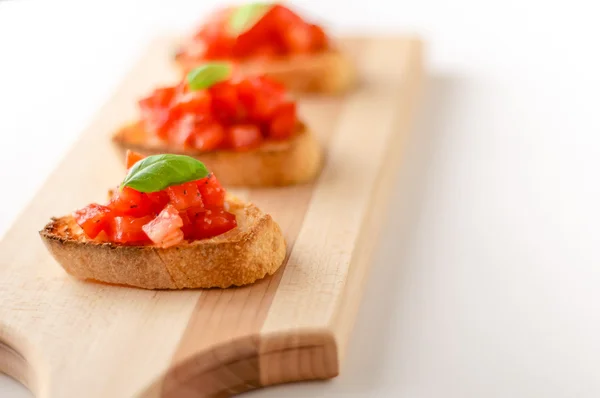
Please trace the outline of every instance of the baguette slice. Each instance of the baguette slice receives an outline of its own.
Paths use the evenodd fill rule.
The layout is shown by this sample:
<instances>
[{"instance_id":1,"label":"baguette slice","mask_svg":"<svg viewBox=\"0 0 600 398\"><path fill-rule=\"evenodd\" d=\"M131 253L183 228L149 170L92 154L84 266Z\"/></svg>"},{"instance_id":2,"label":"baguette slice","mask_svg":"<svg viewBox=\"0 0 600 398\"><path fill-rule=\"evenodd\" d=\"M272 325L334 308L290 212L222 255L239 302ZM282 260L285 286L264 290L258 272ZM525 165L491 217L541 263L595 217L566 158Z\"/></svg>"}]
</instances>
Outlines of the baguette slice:
<instances>
[{"instance_id":1,"label":"baguette slice","mask_svg":"<svg viewBox=\"0 0 600 398\"><path fill-rule=\"evenodd\" d=\"M216 174L224 186L238 186L257 187L280 186L309 182L315 178L321 169L323 161L323 154L320 144L311 132L302 123L298 127L298 131L290 140L280 141L267 141L257 148L249 151L237 151L223 150L204 152L188 148L178 148L170 146L147 133L140 121L125 126L113 136L113 140L124 150L130 149L145 155L168 153L183 154L197 158L206 164L207 168Z\"/></svg>"},{"instance_id":2,"label":"baguette slice","mask_svg":"<svg viewBox=\"0 0 600 398\"><path fill-rule=\"evenodd\" d=\"M223 234L209 239L189 242L165 249L150 245L140 246L130 246L98 242L87 238L71 215L52 219L40 233L41 237L51 254L69 274L81 279L151 289L167 289L227 287L246 285L273 274L282 264L286 253L286 246L280 228L269 215L262 212L252 204L245 204L236 198L228 197L229 211L236 215L239 226Z\"/></svg>"},{"instance_id":3,"label":"baguette slice","mask_svg":"<svg viewBox=\"0 0 600 398\"><path fill-rule=\"evenodd\" d=\"M356 70L351 60L338 50L331 49L317 54L300 54L265 60L261 59L244 61L236 64L242 73L251 74L265 74L285 85L287 89L299 93L339 94L347 91L355 85L357 77ZM207 60L192 59L184 53L176 56L176 62L184 75Z\"/></svg>"}]
</instances>

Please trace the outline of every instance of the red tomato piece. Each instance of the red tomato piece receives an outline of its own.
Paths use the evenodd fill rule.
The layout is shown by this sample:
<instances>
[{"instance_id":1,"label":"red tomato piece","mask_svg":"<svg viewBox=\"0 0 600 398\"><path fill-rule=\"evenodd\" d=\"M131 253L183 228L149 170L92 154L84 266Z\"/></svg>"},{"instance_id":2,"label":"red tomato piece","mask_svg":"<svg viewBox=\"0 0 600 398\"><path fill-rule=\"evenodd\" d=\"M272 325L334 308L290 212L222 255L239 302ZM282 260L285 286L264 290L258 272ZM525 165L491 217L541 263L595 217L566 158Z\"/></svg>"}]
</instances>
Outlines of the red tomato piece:
<instances>
[{"instance_id":1,"label":"red tomato piece","mask_svg":"<svg viewBox=\"0 0 600 398\"><path fill-rule=\"evenodd\" d=\"M145 158L146 156L139 153L131 150L127 150L126 155L126 167L127 169L131 168L134 164L141 160Z\"/></svg>"},{"instance_id":2,"label":"red tomato piece","mask_svg":"<svg viewBox=\"0 0 600 398\"><path fill-rule=\"evenodd\" d=\"M280 5L275 5L271 11L271 17L273 18L273 22L278 31L282 32L288 29L293 25L304 24L304 22L300 16L287 7Z\"/></svg>"},{"instance_id":3,"label":"red tomato piece","mask_svg":"<svg viewBox=\"0 0 600 398\"><path fill-rule=\"evenodd\" d=\"M312 39L312 46L313 50L317 51L321 51L327 48L328 44L328 40L326 35L323 29L319 25L312 24L310 27Z\"/></svg>"},{"instance_id":4,"label":"red tomato piece","mask_svg":"<svg viewBox=\"0 0 600 398\"><path fill-rule=\"evenodd\" d=\"M244 106L250 118L257 121L264 121L268 120L277 107L285 99L285 90L284 86L270 79L262 76L243 79L238 84L238 94L241 102Z\"/></svg>"},{"instance_id":5,"label":"red tomato piece","mask_svg":"<svg viewBox=\"0 0 600 398\"><path fill-rule=\"evenodd\" d=\"M233 148L237 150L241 150L250 149L259 145L262 141L262 135L260 129L257 125L249 124L243 124L239 125L235 125L229 128L228 133L228 139L230 144Z\"/></svg>"},{"instance_id":6,"label":"red tomato piece","mask_svg":"<svg viewBox=\"0 0 600 398\"><path fill-rule=\"evenodd\" d=\"M236 40L234 48L234 55L237 57L247 57L252 55L252 52L256 45L264 43L268 41L270 36L272 36L276 31L276 27L275 10L278 6L274 6L262 16L262 18L255 23L251 28L239 35Z\"/></svg>"},{"instance_id":7,"label":"red tomato piece","mask_svg":"<svg viewBox=\"0 0 600 398\"><path fill-rule=\"evenodd\" d=\"M199 115L204 114L210 114L211 106L211 97L207 90L189 91L187 84L180 89L181 93L175 97L175 104L171 106L171 111L173 116L178 118L185 114Z\"/></svg>"},{"instance_id":8,"label":"red tomato piece","mask_svg":"<svg viewBox=\"0 0 600 398\"><path fill-rule=\"evenodd\" d=\"M269 137L275 139L288 139L293 133L297 123L296 110L296 104L292 102L286 102L279 106L274 115L269 127Z\"/></svg>"},{"instance_id":9,"label":"red tomato piece","mask_svg":"<svg viewBox=\"0 0 600 398\"><path fill-rule=\"evenodd\" d=\"M224 128L220 124L216 123L210 123L205 127L201 129L197 129L192 137L193 147L205 151L210 151L218 148L225 140L226 136Z\"/></svg>"},{"instance_id":10,"label":"red tomato piece","mask_svg":"<svg viewBox=\"0 0 600 398\"><path fill-rule=\"evenodd\" d=\"M203 202L205 207L210 208L220 208L224 206L225 196L225 191L215 176L212 174L205 178L198 180L197 184L202 196Z\"/></svg>"},{"instance_id":11,"label":"red tomato piece","mask_svg":"<svg viewBox=\"0 0 600 398\"><path fill-rule=\"evenodd\" d=\"M196 206L203 206L202 196L196 182L192 181L184 184L168 187L166 190L170 200L170 204L174 206L178 210L182 210Z\"/></svg>"},{"instance_id":12,"label":"red tomato piece","mask_svg":"<svg viewBox=\"0 0 600 398\"><path fill-rule=\"evenodd\" d=\"M212 111L214 116L221 122L227 122L236 120L239 115L239 102L236 88L228 81L217 84L211 87L209 91L212 97Z\"/></svg>"},{"instance_id":13,"label":"red tomato piece","mask_svg":"<svg viewBox=\"0 0 600 398\"><path fill-rule=\"evenodd\" d=\"M309 53L312 49L312 31L310 27L303 23L291 26L285 31L283 36L286 46L290 52L295 53Z\"/></svg>"},{"instance_id":14,"label":"red tomato piece","mask_svg":"<svg viewBox=\"0 0 600 398\"><path fill-rule=\"evenodd\" d=\"M129 187L125 187L121 190L117 189L114 193L108 205L109 208L115 212L115 215L122 216L128 216L139 217L151 214L152 212L152 203L146 195Z\"/></svg>"},{"instance_id":15,"label":"red tomato piece","mask_svg":"<svg viewBox=\"0 0 600 398\"><path fill-rule=\"evenodd\" d=\"M168 131L168 126L171 121L171 117L169 109L177 90L177 87L163 87L153 91L151 95L139 101L138 104L140 108L141 118L146 128L151 131L155 131L161 138L166 138L166 134Z\"/></svg>"},{"instance_id":16,"label":"red tomato piece","mask_svg":"<svg viewBox=\"0 0 600 398\"><path fill-rule=\"evenodd\" d=\"M194 227L191 235L185 238L190 239L197 240L210 238L224 233L236 227L237 223L235 215L222 209L202 209L204 210L189 209L188 214L192 222Z\"/></svg>"},{"instance_id":17,"label":"red tomato piece","mask_svg":"<svg viewBox=\"0 0 600 398\"><path fill-rule=\"evenodd\" d=\"M142 108L163 108L168 107L172 100L176 92L176 87L162 87L156 89L152 92L150 96L144 98L139 101L139 106Z\"/></svg>"},{"instance_id":18,"label":"red tomato piece","mask_svg":"<svg viewBox=\"0 0 600 398\"><path fill-rule=\"evenodd\" d=\"M179 214L179 212L173 205L168 204L157 217L153 219L143 226L142 229L150 240L154 243L162 247L166 247L178 244L183 238L183 232L180 230L183 225L183 221ZM176 240L180 237L179 241Z\"/></svg>"},{"instance_id":19,"label":"red tomato piece","mask_svg":"<svg viewBox=\"0 0 600 398\"><path fill-rule=\"evenodd\" d=\"M139 244L148 242L148 237L143 230L143 226L152 221L153 217L151 216L138 217L126 216L118 216L111 219L108 236L112 242L127 244Z\"/></svg>"},{"instance_id":20,"label":"red tomato piece","mask_svg":"<svg viewBox=\"0 0 600 398\"><path fill-rule=\"evenodd\" d=\"M155 215L159 214L164 207L168 204L169 200L169 196L165 190L157 192L147 193L144 194L150 202L150 206L152 214Z\"/></svg>"},{"instance_id":21,"label":"red tomato piece","mask_svg":"<svg viewBox=\"0 0 600 398\"><path fill-rule=\"evenodd\" d=\"M173 144L177 146L184 146L188 145L192 138L197 124L197 117L192 114L185 114L180 118L176 121L174 121L168 132L168 141Z\"/></svg>"},{"instance_id":22,"label":"red tomato piece","mask_svg":"<svg viewBox=\"0 0 600 398\"><path fill-rule=\"evenodd\" d=\"M76 222L84 231L87 236L92 239L96 238L101 231L102 231L108 228L111 211L111 209L106 206L93 203L82 209L78 210L73 214Z\"/></svg>"}]
</instances>

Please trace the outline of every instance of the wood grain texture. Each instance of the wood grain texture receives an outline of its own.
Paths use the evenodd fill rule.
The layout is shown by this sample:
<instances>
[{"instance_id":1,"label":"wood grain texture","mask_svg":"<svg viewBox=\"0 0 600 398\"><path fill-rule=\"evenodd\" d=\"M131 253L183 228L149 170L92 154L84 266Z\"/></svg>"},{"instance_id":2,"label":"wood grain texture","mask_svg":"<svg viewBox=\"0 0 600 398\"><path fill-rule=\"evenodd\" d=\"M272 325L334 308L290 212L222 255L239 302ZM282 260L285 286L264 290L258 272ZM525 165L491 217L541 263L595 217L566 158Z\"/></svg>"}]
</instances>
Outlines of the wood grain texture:
<instances>
[{"instance_id":1,"label":"wood grain texture","mask_svg":"<svg viewBox=\"0 0 600 398\"><path fill-rule=\"evenodd\" d=\"M414 38L344 38L341 46L356 60L362 85L345 97L302 97L299 110L327 150L324 171L315 183L277 189L232 190L234 194L251 201L273 216L281 227L288 245L285 264L276 274L247 287L223 290L150 291L76 281L65 274L45 250L37 233L51 216L64 214L91 201L103 200L106 190L120 180L124 172L119 152L110 141L110 135L123 123L135 117L135 99L157 84L174 81L177 70L168 62L174 41L170 38L158 39L61 163L0 244L0 369L24 383L39 397L222 397L277 383L334 377L339 373L381 223L385 215L391 181L398 168L421 80L421 44Z\"/></svg>"}]
</instances>

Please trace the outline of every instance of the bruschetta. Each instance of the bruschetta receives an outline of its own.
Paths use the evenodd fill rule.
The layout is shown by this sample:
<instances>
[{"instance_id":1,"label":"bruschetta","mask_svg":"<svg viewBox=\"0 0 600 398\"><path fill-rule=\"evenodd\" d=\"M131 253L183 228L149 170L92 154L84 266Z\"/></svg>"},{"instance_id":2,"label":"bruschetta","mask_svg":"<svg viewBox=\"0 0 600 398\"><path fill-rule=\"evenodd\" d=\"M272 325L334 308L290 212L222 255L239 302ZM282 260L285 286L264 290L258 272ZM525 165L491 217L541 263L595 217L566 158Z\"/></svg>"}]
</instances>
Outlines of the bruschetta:
<instances>
[{"instance_id":1,"label":"bruschetta","mask_svg":"<svg viewBox=\"0 0 600 398\"><path fill-rule=\"evenodd\" d=\"M131 149L144 154L170 153L183 154L200 159L217 175L225 186L245 186L252 187L289 185L308 182L315 179L321 169L323 158L321 145L305 124L298 117L295 102L288 97L284 86L263 75L246 75L234 70L229 63L207 63L191 71L179 84L156 89L148 96L139 101L140 118L124 126L115 133L113 140L124 149Z\"/></svg>"},{"instance_id":2,"label":"bruschetta","mask_svg":"<svg viewBox=\"0 0 600 398\"><path fill-rule=\"evenodd\" d=\"M343 92L352 87L356 79L356 71L350 59L334 45L321 26L306 21L291 9L281 4L253 3L218 10L190 37L185 40L175 54L175 61L184 74L205 61L224 60L236 62L247 73L264 73L282 83L290 90L297 92L333 94Z\"/></svg>"},{"instance_id":3,"label":"bruschetta","mask_svg":"<svg viewBox=\"0 0 600 398\"><path fill-rule=\"evenodd\" d=\"M147 157L132 152L128 153L130 167L127 176L120 187L111 191L111 197L106 206L94 203L65 216L52 219L40 232L41 237L52 256L70 274L81 279L148 289L224 288L249 284L275 272L283 262L286 250L284 239L279 227L273 219L253 205L227 195L214 174L209 173L202 163L190 157L179 155L158 155Z\"/></svg>"}]
</instances>

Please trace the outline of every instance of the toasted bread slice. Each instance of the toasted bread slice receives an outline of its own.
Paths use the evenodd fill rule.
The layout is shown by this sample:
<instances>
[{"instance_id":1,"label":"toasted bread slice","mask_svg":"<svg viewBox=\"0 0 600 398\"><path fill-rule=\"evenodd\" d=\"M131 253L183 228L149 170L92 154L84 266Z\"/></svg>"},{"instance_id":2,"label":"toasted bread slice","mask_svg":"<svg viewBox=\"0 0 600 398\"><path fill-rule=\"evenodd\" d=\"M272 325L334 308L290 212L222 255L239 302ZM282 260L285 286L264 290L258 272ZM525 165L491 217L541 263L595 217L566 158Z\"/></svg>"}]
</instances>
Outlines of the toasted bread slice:
<instances>
[{"instance_id":1,"label":"toasted bread slice","mask_svg":"<svg viewBox=\"0 0 600 398\"><path fill-rule=\"evenodd\" d=\"M238 226L224 234L208 239L190 242L165 249L150 245L140 246L131 246L100 242L88 239L71 215L53 219L39 234L52 255L68 273L78 278L114 284L133 286L148 289L168 289L225 287L246 285L272 274L280 267L284 259L286 251L285 241L279 227L268 214L262 212L253 204L246 204L235 198L228 198L229 211L236 215Z\"/></svg>"},{"instance_id":2,"label":"toasted bread slice","mask_svg":"<svg viewBox=\"0 0 600 398\"><path fill-rule=\"evenodd\" d=\"M213 172L225 186L243 186L254 187L279 186L303 183L313 180L321 170L323 159L323 155L321 147L314 135L309 132L304 125L299 125L297 133L290 139L283 141L267 141L258 148L246 151L237 151L223 150L204 152L190 148L182 148L173 147L147 133L141 123L137 122L124 127L114 135L113 140L124 149L130 149L145 155L164 153L172 153L188 155L199 159Z\"/></svg>"},{"instance_id":3,"label":"toasted bread slice","mask_svg":"<svg viewBox=\"0 0 600 398\"><path fill-rule=\"evenodd\" d=\"M349 90L356 82L356 70L350 59L338 50L331 49L317 54L301 54L284 57L280 57L266 60L262 59L244 61L237 64L243 73L254 74L264 74L282 83L290 90L295 92L304 93L338 94ZM176 56L176 62L184 74L206 61L192 58L183 53Z\"/></svg>"}]
</instances>

